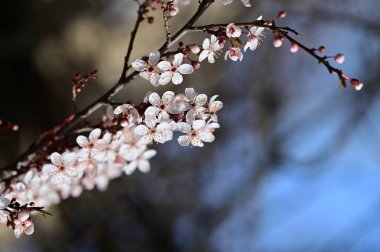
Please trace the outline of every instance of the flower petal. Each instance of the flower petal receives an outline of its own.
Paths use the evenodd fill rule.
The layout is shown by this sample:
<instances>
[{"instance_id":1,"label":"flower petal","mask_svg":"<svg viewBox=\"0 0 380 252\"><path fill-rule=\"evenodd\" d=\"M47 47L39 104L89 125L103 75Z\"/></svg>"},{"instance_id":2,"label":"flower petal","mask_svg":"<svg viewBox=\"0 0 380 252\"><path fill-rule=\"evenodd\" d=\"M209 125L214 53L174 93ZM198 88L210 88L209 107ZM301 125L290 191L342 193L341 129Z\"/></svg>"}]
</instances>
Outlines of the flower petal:
<instances>
[{"instance_id":1,"label":"flower petal","mask_svg":"<svg viewBox=\"0 0 380 252\"><path fill-rule=\"evenodd\" d=\"M88 146L89 145L89 141L88 141L87 137L81 135L77 137L76 141L79 146L84 148Z\"/></svg>"},{"instance_id":2,"label":"flower petal","mask_svg":"<svg viewBox=\"0 0 380 252\"><path fill-rule=\"evenodd\" d=\"M131 64L133 68L137 71L141 72L147 70L148 66L146 62L140 59L135 59L137 60L134 60Z\"/></svg>"},{"instance_id":3,"label":"flower petal","mask_svg":"<svg viewBox=\"0 0 380 252\"><path fill-rule=\"evenodd\" d=\"M205 59L207 58L210 53L208 50L204 50L200 53L199 58L199 62L201 62Z\"/></svg>"},{"instance_id":4,"label":"flower petal","mask_svg":"<svg viewBox=\"0 0 380 252\"><path fill-rule=\"evenodd\" d=\"M97 128L93 130L92 130L89 135L89 140L92 142L94 142L100 137L101 133L101 129Z\"/></svg>"},{"instance_id":5,"label":"flower petal","mask_svg":"<svg viewBox=\"0 0 380 252\"><path fill-rule=\"evenodd\" d=\"M146 173L148 173L150 170L151 169L149 161L143 159L141 160L140 160L138 164L138 168L141 172Z\"/></svg>"},{"instance_id":6,"label":"flower petal","mask_svg":"<svg viewBox=\"0 0 380 252\"><path fill-rule=\"evenodd\" d=\"M59 153L55 152L53 153L52 153L50 157L52 164L56 166L60 166L63 162L62 156Z\"/></svg>"},{"instance_id":7,"label":"flower petal","mask_svg":"<svg viewBox=\"0 0 380 252\"><path fill-rule=\"evenodd\" d=\"M192 125L193 129L197 131L205 127L206 122L203 120L195 120Z\"/></svg>"},{"instance_id":8,"label":"flower petal","mask_svg":"<svg viewBox=\"0 0 380 252\"><path fill-rule=\"evenodd\" d=\"M147 126L143 125L138 125L134 130L135 134L142 136L143 136L149 133L149 128Z\"/></svg>"},{"instance_id":9,"label":"flower petal","mask_svg":"<svg viewBox=\"0 0 380 252\"><path fill-rule=\"evenodd\" d=\"M181 74L179 72L175 72L173 75L172 80L173 84L177 85L182 83L183 82L183 78Z\"/></svg>"},{"instance_id":10,"label":"flower petal","mask_svg":"<svg viewBox=\"0 0 380 252\"><path fill-rule=\"evenodd\" d=\"M156 65L158 62L160 58L160 52L158 51L154 51L150 53L148 62L149 62L150 65Z\"/></svg>"},{"instance_id":11,"label":"flower petal","mask_svg":"<svg viewBox=\"0 0 380 252\"><path fill-rule=\"evenodd\" d=\"M158 94L154 92L155 93L152 93L149 95L149 99L148 99L151 104L155 106L159 106L160 104L161 99L159 95Z\"/></svg>"},{"instance_id":12,"label":"flower petal","mask_svg":"<svg viewBox=\"0 0 380 252\"><path fill-rule=\"evenodd\" d=\"M160 85L165 85L171 81L173 73L169 71L165 71L167 72L163 72L160 77L159 82Z\"/></svg>"},{"instance_id":13,"label":"flower petal","mask_svg":"<svg viewBox=\"0 0 380 252\"><path fill-rule=\"evenodd\" d=\"M168 71L172 66L170 62L166 61L162 61L158 63L157 66L157 67L163 71Z\"/></svg>"},{"instance_id":14,"label":"flower petal","mask_svg":"<svg viewBox=\"0 0 380 252\"><path fill-rule=\"evenodd\" d=\"M194 69L192 65L188 64L183 64L178 67L178 72L180 72L182 74L189 74L193 73Z\"/></svg>"},{"instance_id":15,"label":"flower petal","mask_svg":"<svg viewBox=\"0 0 380 252\"><path fill-rule=\"evenodd\" d=\"M174 55L173 65L176 67L180 66L181 62L182 63L184 55L182 53L178 53Z\"/></svg>"}]
</instances>

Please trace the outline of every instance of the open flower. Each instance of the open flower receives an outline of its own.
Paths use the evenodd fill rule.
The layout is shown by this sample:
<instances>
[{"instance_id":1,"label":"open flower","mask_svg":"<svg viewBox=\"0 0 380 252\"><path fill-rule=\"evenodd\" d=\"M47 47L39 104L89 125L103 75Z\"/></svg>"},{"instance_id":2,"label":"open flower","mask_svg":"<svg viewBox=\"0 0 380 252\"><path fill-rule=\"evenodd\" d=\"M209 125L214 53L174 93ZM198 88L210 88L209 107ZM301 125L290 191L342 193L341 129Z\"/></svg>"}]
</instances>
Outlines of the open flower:
<instances>
[{"instance_id":1,"label":"open flower","mask_svg":"<svg viewBox=\"0 0 380 252\"><path fill-rule=\"evenodd\" d=\"M243 58L243 55L240 49L241 48L236 47L232 47L227 51L226 51L224 59L227 60L228 56L231 60L236 61L239 59L241 62Z\"/></svg>"},{"instance_id":2,"label":"open flower","mask_svg":"<svg viewBox=\"0 0 380 252\"><path fill-rule=\"evenodd\" d=\"M252 26L248 35L248 39L246 45L244 46L244 50L245 52L248 48L252 51L255 50L260 43L264 36L263 32L264 32L265 29L266 28L253 26L253 28ZM262 20L262 16L261 16L256 20Z\"/></svg>"},{"instance_id":3,"label":"open flower","mask_svg":"<svg viewBox=\"0 0 380 252\"><path fill-rule=\"evenodd\" d=\"M153 157L157 154L157 150L146 150L146 146L142 147L133 151L129 153L131 154L127 157L127 161L130 161L130 163L126 165L123 169L127 175L131 174L137 169L144 173L146 173L150 171L150 164L148 160Z\"/></svg>"},{"instance_id":4,"label":"open flower","mask_svg":"<svg viewBox=\"0 0 380 252\"><path fill-rule=\"evenodd\" d=\"M72 183L74 178L78 176L78 172L74 164L78 156L74 153L68 153L60 154L54 151L50 157L52 164L45 164L42 169L42 173L44 176L44 178L51 178L51 182L56 185L63 184L68 184Z\"/></svg>"},{"instance_id":5,"label":"open flower","mask_svg":"<svg viewBox=\"0 0 380 252\"><path fill-rule=\"evenodd\" d=\"M125 127L132 123L140 123L141 120L138 112L136 108L135 108L130 104L124 104L119 106L114 110L114 114L116 115L120 115L124 120L121 124L124 128Z\"/></svg>"},{"instance_id":6,"label":"open flower","mask_svg":"<svg viewBox=\"0 0 380 252\"><path fill-rule=\"evenodd\" d=\"M189 64L181 64L183 60L184 55L181 53L179 53L175 55L174 56L173 64L167 61L162 61L157 64L157 67L163 71L163 72L160 77L159 82L160 85L164 85L170 82L171 81L176 85L181 84L183 80L182 74L191 74L194 70L193 66Z\"/></svg>"},{"instance_id":7,"label":"open flower","mask_svg":"<svg viewBox=\"0 0 380 252\"><path fill-rule=\"evenodd\" d=\"M147 144L152 143L153 139L156 142L160 143L164 143L173 139L173 133L170 124L166 122L163 122L159 124L156 124L156 120L145 120L145 125L139 125L135 128L135 132L136 134L141 136L142 137L140 141L143 143Z\"/></svg>"},{"instance_id":8,"label":"open flower","mask_svg":"<svg viewBox=\"0 0 380 252\"><path fill-rule=\"evenodd\" d=\"M145 117L149 120L155 120L157 119L159 123L160 122L168 121L170 116L170 114L177 114L181 111L179 111L174 108L174 104L172 103L175 97L175 93L171 91L167 91L162 95L162 99L156 92L150 94L149 97L149 101L153 106L148 107L145 112Z\"/></svg>"},{"instance_id":9,"label":"open flower","mask_svg":"<svg viewBox=\"0 0 380 252\"><path fill-rule=\"evenodd\" d=\"M233 23L230 23L226 28L226 33L227 37L231 38L235 38L240 37L241 33L241 28Z\"/></svg>"},{"instance_id":10,"label":"open flower","mask_svg":"<svg viewBox=\"0 0 380 252\"><path fill-rule=\"evenodd\" d=\"M207 38L204 40L202 45L203 49L199 56L199 60L200 62L207 58L208 58L209 63L214 63L215 61L215 56L217 55L218 51L222 49L223 48L223 44L221 44L215 35L211 35L211 39Z\"/></svg>"},{"instance_id":11,"label":"open flower","mask_svg":"<svg viewBox=\"0 0 380 252\"><path fill-rule=\"evenodd\" d=\"M19 212L17 217L18 218L14 219L15 228L14 226L14 234L16 238L20 238L22 234L30 235L33 234L34 230L34 225L31 219L30 218L29 212L25 211L20 211L22 212Z\"/></svg>"},{"instance_id":12,"label":"open flower","mask_svg":"<svg viewBox=\"0 0 380 252\"><path fill-rule=\"evenodd\" d=\"M149 57L148 62L147 62L143 60L139 59L134 60L131 64L134 69L139 72L140 72L139 75L144 78L150 81L153 86L159 86L160 72L156 65L158 62L160 58L160 53L159 51L155 51L150 53Z\"/></svg>"},{"instance_id":13,"label":"open flower","mask_svg":"<svg viewBox=\"0 0 380 252\"><path fill-rule=\"evenodd\" d=\"M180 130L184 133L186 133L186 135L180 136L178 139L178 143L183 146L189 146L190 144L193 146L203 147L204 146L203 142L207 142L209 143L214 141L215 137L212 133L213 131L212 129L216 128L219 124L215 123L215 125L210 126L213 128L207 127L206 128L206 124L205 120L194 120L192 124L192 128L189 124L184 124L182 123L180 127L179 125Z\"/></svg>"}]
</instances>

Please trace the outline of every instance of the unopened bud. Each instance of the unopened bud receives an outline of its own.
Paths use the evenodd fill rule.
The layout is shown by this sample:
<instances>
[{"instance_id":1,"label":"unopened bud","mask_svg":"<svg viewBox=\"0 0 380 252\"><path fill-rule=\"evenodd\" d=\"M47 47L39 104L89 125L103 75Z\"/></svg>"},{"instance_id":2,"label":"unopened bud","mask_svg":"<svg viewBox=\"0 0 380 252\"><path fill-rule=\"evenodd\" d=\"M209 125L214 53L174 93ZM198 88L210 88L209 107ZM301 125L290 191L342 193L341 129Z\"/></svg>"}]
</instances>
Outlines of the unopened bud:
<instances>
[{"instance_id":1,"label":"unopened bud","mask_svg":"<svg viewBox=\"0 0 380 252\"><path fill-rule=\"evenodd\" d=\"M15 124L13 124L11 128L12 131L18 131L19 130L19 126Z\"/></svg>"},{"instance_id":2,"label":"unopened bud","mask_svg":"<svg viewBox=\"0 0 380 252\"><path fill-rule=\"evenodd\" d=\"M282 19L286 17L286 12L284 11L280 11L278 14L277 18Z\"/></svg>"},{"instance_id":3,"label":"unopened bud","mask_svg":"<svg viewBox=\"0 0 380 252\"><path fill-rule=\"evenodd\" d=\"M326 52L326 48L324 46L320 46L318 49L318 51L322 53Z\"/></svg>"},{"instance_id":4,"label":"unopened bud","mask_svg":"<svg viewBox=\"0 0 380 252\"><path fill-rule=\"evenodd\" d=\"M360 90L363 88L363 83L356 79L351 79L350 81L351 85L355 88L355 90L359 91Z\"/></svg>"},{"instance_id":5,"label":"unopened bud","mask_svg":"<svg viewBox=\"0 0 380 252\"><path fill-rule=\"evenodd\" d=\"M282 46L284 38L280 36L276 36L273 41L273 46L277 48Z\"/></svg>"},{"instance_id":6,"label":"unopened bud","mask_svg":"<svg viewBox=\"0 0 380 252\"><path fill-rule=\"evenodd\" d=\"M196 54L200 53L200 49L201 50L199 46L194 44L189 46L192 53Z\"/></svg>"},{"instance_id":7,"label":"unopened bud","mask_svg":"<svg viewBox=\"0 0 380 252\"><path fill-rule=\"evenodd\" d=\"M177 15L179 10L178 9L175 5L171 4L168 6L168 10L169 10L168 12L170 16L174 16Z\"/></svg>"},{"instance_id":8,"label":"unopened bud","mask_svg":"<svg viewBox=\"0 0 380 252\"><path fill-rule=\"evenodd\" d=\"M334 58L335 61L339 64L343 64L343 63L345 59L344 55L342 54L337 54Z\"/></svg>"},{"instance_id":9,"label":"unopened bud","mask_svg":"<svg viewBox=\"0 0 380 252\"><path fill-rule=\"evenodd\" d=\"M293 43L290 48L290 52L294 53L298 52L299 48L299 45L295 43Z\"/></svg>"},{"instance_id":10,"label":"unopened bud","mask_svg":"<svg viewBox=\"0 0 380 252\"><path fill-rule=\"evenodd\" d=\"M196 70L200 68L201 64L200 63L196 61L192 61L191 63L194 69Z\"/></svg>"}]
</instances>

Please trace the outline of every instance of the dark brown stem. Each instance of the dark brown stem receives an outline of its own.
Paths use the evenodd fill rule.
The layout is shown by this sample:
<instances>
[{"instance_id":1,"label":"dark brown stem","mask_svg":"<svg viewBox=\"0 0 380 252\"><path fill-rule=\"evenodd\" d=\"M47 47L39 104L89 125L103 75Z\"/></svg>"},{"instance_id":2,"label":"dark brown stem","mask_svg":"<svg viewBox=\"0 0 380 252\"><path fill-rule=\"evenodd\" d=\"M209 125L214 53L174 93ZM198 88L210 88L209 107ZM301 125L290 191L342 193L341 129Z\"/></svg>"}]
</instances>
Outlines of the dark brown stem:
<instances>
[{"instance_id":1,"label":"dark brown stem","mask_svg":"<svg viewBox=\"0 0 380 252\"><path fill-rule=\"evenodd\" d=\"M140 24L144 19L144 17L143 16L146 11L148 0L146 0L141 4L139 6L139 10L138 8L137 15L138 15L135 23L133 31L131 32L131 36L126 55L124 60L124 64L121 76L119 80L119 82L121 82L126 78L126 74L129 68L129 59L133 49L134 41L136 37Z\"/></svg>"},{"instance_id":2,"label":"dark brown stem","mask_svg":"<svg viewBox=\"0 0 380 252\"><path fill-rule=\"evenodd\" d=\"M290 32L296 35L300 34L296 31L288 27L280 27L273 24L269 24L268 25L269 21L259 20L255 20L257 21L249 22L236 23L234 24L241 27L254 26L261 27L269 29L276 33L281 35L286 38L289 42L293 44L297 44L300 48L313 57L320 63L324 65L330 73L334 73L338 75L339 79L344 78L342 70L334 67L327 61L325 57L317 55L313 49L309 48L294 38L289 35L289 31ZM209 24L211 25L199 26L194 26L189 28L189 31L199 31L203 32L212 33L221 28L225 28L228 24Z\"/></svg>"}]
</instances>

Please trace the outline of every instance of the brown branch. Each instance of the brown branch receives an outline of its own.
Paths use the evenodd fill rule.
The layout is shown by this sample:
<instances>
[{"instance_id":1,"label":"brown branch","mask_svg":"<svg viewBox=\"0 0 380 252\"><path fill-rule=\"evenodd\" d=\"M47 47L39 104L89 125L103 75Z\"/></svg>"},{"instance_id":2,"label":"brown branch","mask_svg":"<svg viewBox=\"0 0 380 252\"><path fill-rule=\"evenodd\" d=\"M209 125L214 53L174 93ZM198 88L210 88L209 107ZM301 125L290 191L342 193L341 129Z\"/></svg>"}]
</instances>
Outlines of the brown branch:
<instances>
[{"instance_id":1,"label":"brown branch","mask_svg":"<svg viewBox=\"0 0 380 252\"><path fill-rule=\"evenodd\" d=\"M120 79L119 78L119 82L121 82L126 78L126 74L129 68L129 59L133 49L134 40L135 40L137 33L138 30L141 23L144 19L143 15L146 13L146 8L149 1L147 0L146 0L141 4L139 4L139 8L137 12L137 16L138 15L135 23L133 31L131 32L131 36L126 55L124 60L124 64Z\"/></svg>"},{"instance_id":2,"label":"brown branch","mask_svg":"<svg viewBox=\"0 0 380 252\"><path fill-rule=\"evenodd\" d=\"M313 49L309 48L294 38L289 35L289 32L298 35L300 34L296 31L288 27L283 27L277 26L270 21L260 20L255 20L257 21L249 22L235 23L235 25L242 27L253 26L266 28L272 30L272 32L277 33L281 35L286 38L289 42L293 44L297 44L300 48L313 57L319 62L317 63L322 63L327 69L330 73L336 73L341 81L347 79L344 75L342 70L334 67L326 60L328 58L325 56L321 56L317 55ZM199 26L194 26L189 28L189 31L199 31L209 33L214 33L219 29L224 28L229 24L209 24L211 25Z\"/></svg>"}]
</instances>

